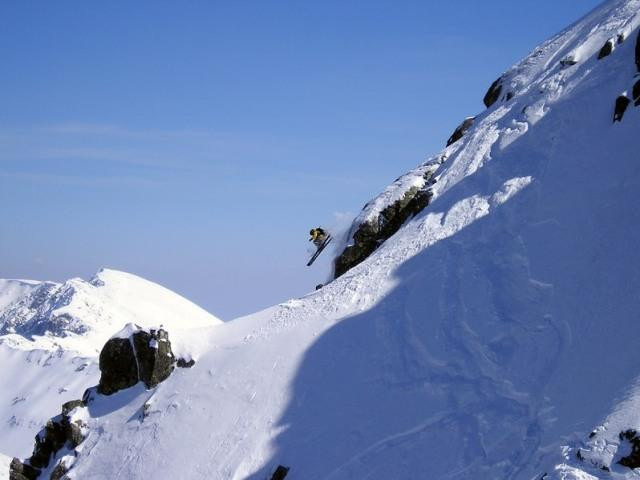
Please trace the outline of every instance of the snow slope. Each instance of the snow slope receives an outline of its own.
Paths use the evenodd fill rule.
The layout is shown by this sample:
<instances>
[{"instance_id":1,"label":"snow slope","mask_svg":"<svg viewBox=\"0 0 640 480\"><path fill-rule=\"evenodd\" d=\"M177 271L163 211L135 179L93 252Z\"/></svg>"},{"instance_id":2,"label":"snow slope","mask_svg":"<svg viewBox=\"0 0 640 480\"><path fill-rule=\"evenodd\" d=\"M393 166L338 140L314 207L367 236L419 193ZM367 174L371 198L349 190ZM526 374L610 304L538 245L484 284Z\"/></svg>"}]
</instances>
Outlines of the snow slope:
<instances>
[{"instance_id":1,"label":"snow slope","mask_svg":"<svg viewBox=\"0 0 640 480\"><path fill-rule=\"evenodd\" d=\"M614 100L635 82L634 50L640 22L640 0L611 0L536 49L502 77L506 88L515 95L481 113L463 138L443 151L435 176L433 202L362 263L317 292L213 328L204 327L181 334L186 345L192 342L201 352L193 369L178 369L163 383L148 392L139 386L90 403L89 433L68 476L75 479L187 478L192 479L268 479L278 463L291 467L288 479L442 479L637 478L637 473L613 462L608 473L588 459L620 454L619 429L640 428L638 377L640 249L640 171L638 133L640 108L629 107L621 123L612 123ZM607 58L595 59L604 42L622 33L626 38ZM589 439L589 433L600 424L603 432ZM584 448L583 461L576 456L577 448ZM147 402L148 416L139 415Z\"/></svg>"},{"instance_id":2,"label":"snow slope","mask_svg":"<svg viewBox=\"0 0 640 480\"><path fill-rule=\"evenodd\" d=\"M14 456L27 457L33 447L33 438L50 417L58 413L63 402L80 398L87 387L97 384L99 377L97 355L106 341L126 324L131 322L148 327L163 325L171 329L176 351L180 353L180 333L195 328L209 327L221 324L220 320L189 301L161 286L127 273L103 269L92 280L72 279L62 284L19 280L0 280L0 452ZM190 340L190 355L197 356L197 351Z\"/></svg>"},{"instance_id":3,"label":"snow slope","mask_svg":"<svg viewBox=\"0 0 640 480\"><path fill-rule=\"evenodd\" d=\"M31 349L36 348L50 349L60 347L66 350L73 350L87 356L94 356L99 352L106 340L126 323L134 323L144 326L162 325L176 331L186 328L193 328L221 324L220 320L191 302L159 285L128 273L103 269L90 281L75 278L61 284L48 282L33 285L11 303L0 310L0 340L19 348ZM18 289L14 287L15 281L6 281L8 298Z\"/></svg>"}]
</instances>

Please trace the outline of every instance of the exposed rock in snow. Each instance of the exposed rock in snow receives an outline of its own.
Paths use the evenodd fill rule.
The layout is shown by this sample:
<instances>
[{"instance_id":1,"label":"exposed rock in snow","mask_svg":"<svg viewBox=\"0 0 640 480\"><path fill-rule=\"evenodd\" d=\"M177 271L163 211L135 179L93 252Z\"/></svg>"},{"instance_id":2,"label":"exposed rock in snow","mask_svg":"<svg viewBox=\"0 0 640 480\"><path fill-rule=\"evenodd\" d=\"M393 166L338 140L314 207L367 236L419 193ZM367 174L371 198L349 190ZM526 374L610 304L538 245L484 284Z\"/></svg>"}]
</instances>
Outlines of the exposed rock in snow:
<instances>
[{"instance_id":1,"label":"exposed rock in snow","mask_svg":"<svg viewBox=\"0 0 640 480\"><path fill-rule=\"evenodd\" d=\"M612 53L614 46L614 39L610 39L605 42L605 43L599 52L597 57L598 59L599 60L605 57L606 57Z\"/></svg>"},{"instance_id":2,"label":"exposed rock in snow","mask_svg":"<svg viewBox=\"0 0 640 480\"><path fill-rule=\"evenodd\" d=\"M616 100L614 111L613 122L618 122L622 121L625 112L627 108L630 103L630 99L625 95L619 95Z\"/></svg>"},{"instance_id":3,"label":"exposed rock in snow","mask_svg":"<svg viewBox=\"0 0 640 480\"><path fill-rule=\"evenodd\" d=\"M338 277L364 260L401 227L404 222L424 209L428 204L431 197L430 187L432 183L432 176L437 167L438 163L432 161L398 179L377 199L366 205L349 232L345 244L338 248L339 254L334 261L334 277Z\"/></svg>"},{"instance_id":4,"label":"exposed rock in snow","mask_svg":"<svg viewBox=\"0 0 640 480\"><path fill-rule=\"evenodd\" d=\"M451 136L448 140L446 146L450 146L461 138L472 125L475 117L467 117L455 130Z\"/></svg>"},{"instance_id":5,"label":"exposed rock in snow","mask_svg":"<svg viewBox=\"0 0 640 480\"><path fill-rule=\"evenodd\" d=\"M35 480L41 476L45 478L60 479L68 470L71 464L69 453L74 451L85 440L87 433L86 414L84 406L77 406L72 410L65 412L63 406L63 413L49 420L46 425L35 437L35 444L32 455L25 461L14 458L10 465L10 480L20 480L24 479Z\"/></svg>"},{"instance_id":6,"label":"exposed rock in snow","mask_svg":"<svg viewBox=\"0 0 640 480\"><path fill-rule=\"evenodd\" d=\"M497 78L491 85L483 98L483 102L487 108L491 107L499 98L502 91L502 77Z\"/></svg>"},{"instance_id":7,"label":"exposed rock in snow","mask_svg":"<svg viewBox=\"0 0 640 480\"><path fill-rule=\"evenodd\" d=\"M153 388L170 376L174 368L175 359L168 336L168 332L162 329L153 329L145 330L130 324L108 341L103 348L100 354L100 365L101 375L97 392L106 395L110 395L120 390L131 387L139 381L143 381L147 388Z\"/></svg>"}]
</instances>

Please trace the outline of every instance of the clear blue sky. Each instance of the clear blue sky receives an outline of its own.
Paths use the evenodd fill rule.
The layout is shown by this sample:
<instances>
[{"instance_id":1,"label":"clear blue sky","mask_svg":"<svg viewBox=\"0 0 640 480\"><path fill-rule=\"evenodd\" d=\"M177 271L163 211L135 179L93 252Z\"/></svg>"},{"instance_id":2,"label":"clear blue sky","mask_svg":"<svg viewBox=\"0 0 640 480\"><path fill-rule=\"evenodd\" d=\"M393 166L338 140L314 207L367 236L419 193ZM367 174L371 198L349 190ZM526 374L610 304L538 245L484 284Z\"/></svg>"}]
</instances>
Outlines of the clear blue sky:
<instances>
[{"instance_id":1,"label":"clear blue sky","mask_svg":"<svg viewBox=\"0 0 640 480\"><path fill-rule=\"evenodd\" d=\"M588 0L404 1L338 1L315 2L247 1L112 1L3 1L0 10L0 277L62 280L74 276L89 277L102 266L128 271L161 283L227 319L306 293L328 276L328 255L311 269L306 268L308 228L318 225L337 225L398 176L441 149L457 123L483 109L482 98L492 80L545 39L576 20L600 2Z\"/></svg>"}]
</instances>

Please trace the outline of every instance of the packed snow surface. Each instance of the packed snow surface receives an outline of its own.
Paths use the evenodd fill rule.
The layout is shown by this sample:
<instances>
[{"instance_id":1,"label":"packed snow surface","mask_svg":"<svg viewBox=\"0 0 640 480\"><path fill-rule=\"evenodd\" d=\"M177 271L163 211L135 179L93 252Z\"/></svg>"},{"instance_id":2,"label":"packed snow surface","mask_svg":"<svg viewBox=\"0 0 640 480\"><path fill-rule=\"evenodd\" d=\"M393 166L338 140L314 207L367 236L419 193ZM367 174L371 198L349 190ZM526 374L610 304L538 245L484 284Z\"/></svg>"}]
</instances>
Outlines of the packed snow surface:
<instances>
[{"instance_id":1,"label":"packed snow surface","mask_svg":"<svg viewBox=\"0 0 640 480\"><path fill-rule=\"evenodd\" d=\"M640 22L640 0L611 0L547 42L503 75L504 92L514 93L480 114L464 137L438 155L432 203L362 263L317 292L221 325L182 331L182 343L199 351L192 369L178 369L155 389L145 390L141 384L108 397L99 395L88 408L89 433L68 476L74 479L268 479L279 463L291 468L286 480L397 479L560 479L637 478L637 473L613 461L624 453L619 430L640 427L638 391L640 284L640 171L638 133L640 109L630 105L621 123L612 123L614 100L635 82L634 50ZM606 59L595 59L603 43L623 33L625 38ZM424 164L395 183L404 186L423 176ZM393 187L380 198L395 199ZM375 208L382 209L386 201L374 201Z\"/></svg>"}]
</instances>

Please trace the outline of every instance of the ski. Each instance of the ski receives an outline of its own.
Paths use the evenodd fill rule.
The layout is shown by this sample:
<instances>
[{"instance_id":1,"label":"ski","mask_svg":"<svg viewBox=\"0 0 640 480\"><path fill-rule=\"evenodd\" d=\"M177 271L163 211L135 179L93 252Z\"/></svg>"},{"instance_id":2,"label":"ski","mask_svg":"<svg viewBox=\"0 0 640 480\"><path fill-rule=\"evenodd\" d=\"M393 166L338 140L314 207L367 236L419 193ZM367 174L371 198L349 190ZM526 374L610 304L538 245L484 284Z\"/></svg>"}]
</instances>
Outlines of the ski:
<instances>
[{"instance_id":1,"label":"ski","mask_svg":"<svg viewBox=\"0 0 640 480\"><path fill-rule=\"evenodd\" d=\"M313 263L328 244L331 242L332 238L331 236L328 236L326 240L323 243L317 250L311 258L307 264L307 266L311 266Z\"/></svg>"}]
</instances>

